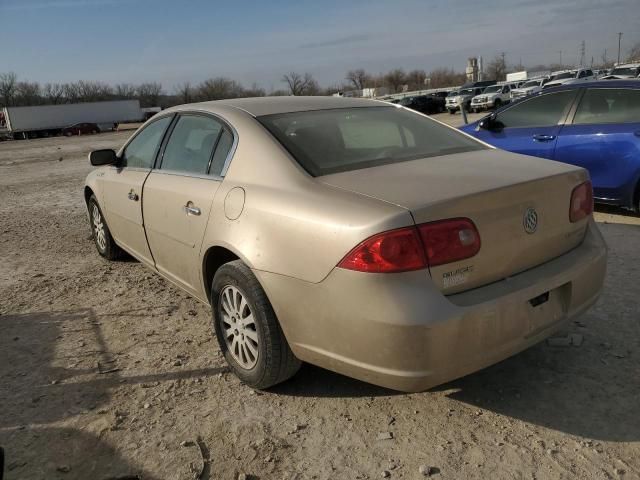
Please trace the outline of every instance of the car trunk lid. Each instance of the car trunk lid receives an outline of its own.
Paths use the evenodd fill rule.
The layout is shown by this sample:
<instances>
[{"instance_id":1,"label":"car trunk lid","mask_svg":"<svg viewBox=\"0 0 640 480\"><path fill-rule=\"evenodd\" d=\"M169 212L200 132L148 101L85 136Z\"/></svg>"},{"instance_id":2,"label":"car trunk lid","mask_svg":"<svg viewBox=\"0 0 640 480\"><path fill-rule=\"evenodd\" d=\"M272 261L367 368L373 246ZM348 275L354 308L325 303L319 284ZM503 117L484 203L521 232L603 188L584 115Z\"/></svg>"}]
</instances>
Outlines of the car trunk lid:
<instances>
[{"instance_id":1,"label":"car trunk lid","mask_svg":"<svg viewBox=\"0 0 640 480\"><path fill-rule=\"evenodd\" d=\"M431 276L438 287L446 294L459 292L500 280L550 260L570 250L582 242L588 220L583 220L574 224L569 221L569 208L572 189L589 178L585 170L565 164L489 149L480 151L410 161L319 177L322 182L397 205L409 210L417 224L452 218L470 218L477 227L481 240L480 252L471 258L430 268ZM528 232L524 225L527 219L531 222L531 211L535 211L537 222L536 229Z\"/></svg>"}]
</instances>

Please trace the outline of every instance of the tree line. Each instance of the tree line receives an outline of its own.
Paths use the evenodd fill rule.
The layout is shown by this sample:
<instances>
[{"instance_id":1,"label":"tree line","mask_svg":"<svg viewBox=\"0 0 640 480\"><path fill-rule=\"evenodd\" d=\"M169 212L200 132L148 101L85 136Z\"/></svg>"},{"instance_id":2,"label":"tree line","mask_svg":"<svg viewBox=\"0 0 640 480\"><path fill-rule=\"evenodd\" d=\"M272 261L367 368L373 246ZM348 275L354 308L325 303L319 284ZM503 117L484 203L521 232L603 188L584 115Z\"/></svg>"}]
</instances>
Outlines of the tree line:
<instances>
[{"instance_id":1,"label":"tree line","mask_svg":"<svg viewBox=\"0 0 640 480\"><path fill-rule=\"evenodd\" d=\"M269 95L330 95L334 93L383 87L389 93L451 87L465 83L466 75L451 68L438 68L428 73L420 69L409 70L394 69L384 73L374 74L360 68L347 71L342 81L325 88L321 87L311 73L290 72L283 75L281 81L283 88L268 92L257 84L246 87L237 81L223 76L208 79L196 84L185 82L175 86L167 93L160 82L148 82L139 84L123 83L112 85L98 81L81 81L64 83L43 83L19 79L15 73L0 73L0 107L13 106L43 105L114 100L138 99L142 107L160 106L164 108L177 104L231 98L264 96ZM521 65L507 66L504 55L498 55L489 60L484 69L485 79L504 81L507 71L517 71L526 69ZM628 60L640 60L640 42L628 51ZM561 65L536 65L531 71L561 69ZM593 67L608 67L612 64L603 56L601 64Z\"/></svg>"}]
</instances>

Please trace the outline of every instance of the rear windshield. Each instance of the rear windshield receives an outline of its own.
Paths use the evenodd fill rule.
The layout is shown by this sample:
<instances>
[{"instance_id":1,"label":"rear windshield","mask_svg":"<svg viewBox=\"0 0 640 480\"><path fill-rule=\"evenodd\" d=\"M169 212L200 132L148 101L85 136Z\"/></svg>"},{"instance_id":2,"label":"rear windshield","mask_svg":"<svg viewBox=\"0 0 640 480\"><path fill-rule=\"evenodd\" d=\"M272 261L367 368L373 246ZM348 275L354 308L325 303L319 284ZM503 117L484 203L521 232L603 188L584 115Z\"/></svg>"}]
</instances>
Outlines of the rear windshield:
<instances>
[{"instance_id":1,"label":"rear windshield","mask_svg":"<svg viewBox=\"0 0 640 480\"><path fill-rule=\"evenodd\" d=\"M575 75L575 73L569 72L565 72L567 73L563 73L552 76L551 78L552 82L553 80L557 80L573 78Z\"/></svg>"},{"instance_id":2,"label":"rear windshield","mask_svg":"<svg viewBox=\"0 0 640 480\"><path fill-rule=\"evenodd\" d=\"M399 107L383 106L381 107L350 108L300 112L262 116L257 118L283 145L306 171L314 177L422 158L487 149L484 145L456 131L418 114Z\"/></svg>"},{"instance_id":3,"label":"rear windshield","mask_svg":"<svg viewBox=\"0 0 640 480\"><path fill-rule=\"evenodd\" d=\"M614 75L631 75L635 76L636 74L640 69L640 68L636 67L626 67L622 68L614 68L611 74Z\"/></svg>"}]
</instances>

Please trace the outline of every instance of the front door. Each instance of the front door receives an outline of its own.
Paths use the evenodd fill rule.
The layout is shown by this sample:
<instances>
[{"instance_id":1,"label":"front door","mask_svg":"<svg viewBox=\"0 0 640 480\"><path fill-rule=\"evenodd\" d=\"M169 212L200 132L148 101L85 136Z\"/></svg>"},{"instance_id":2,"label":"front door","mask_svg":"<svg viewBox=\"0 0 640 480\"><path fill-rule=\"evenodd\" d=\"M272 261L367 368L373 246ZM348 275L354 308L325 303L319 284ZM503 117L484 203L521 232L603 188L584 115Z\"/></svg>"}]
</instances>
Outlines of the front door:
<instances>
[{"instance_id":1,"label":"front door","mask_svg":"<svg viewBox=\"0 0 640 480\"><path fill-rule=\"evenodd\" d=\"M473 134L478 138L490 144L502 149L522 154L552 159L556 145L559 131L576 95L576 91L572 90L538 96L518 103L498 113L496 123L500 128L489 130L481 129Z\"/></svg>"},{"instance_id":2,"label":"front door","mask_svg":"<svg viewBox=\"0 0 640 480\"><path fill-rule=\"evenodd\" d=\"M142 211L142 195L143 185L150 172L165 131L171 122L172 116L161 118L151 123L137 133L124 149L119 165L110 169L103 178L103 207L108 226L115 241L127 251L142 261L153 264L153 260L147 242L144 230Z\"/></svg>"},{"instance_id":3,"label":"front door","mask_svg":"<svg viewBox=\"0 0 640 480\"><path fill-rule=\"evenodd\" d=\"M158 270L196 296L201 295L201 278L200 251L215 194L222 181L220 175L224 161L231 147L233 137L228 129L218 120L206 115L182 114L178 119L158 162L158 167L151 172L144 186L144 200L143 207L147 237Z\"/></svg>"}]
</instances>

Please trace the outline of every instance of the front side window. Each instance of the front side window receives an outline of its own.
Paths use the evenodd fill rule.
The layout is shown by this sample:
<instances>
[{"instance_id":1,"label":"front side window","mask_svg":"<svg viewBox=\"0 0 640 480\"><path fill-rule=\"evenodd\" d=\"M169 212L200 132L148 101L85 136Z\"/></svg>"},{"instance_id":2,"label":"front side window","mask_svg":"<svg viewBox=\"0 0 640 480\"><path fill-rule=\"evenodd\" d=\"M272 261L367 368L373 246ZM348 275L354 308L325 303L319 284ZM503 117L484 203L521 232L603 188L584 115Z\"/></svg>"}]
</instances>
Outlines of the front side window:
<instances>
[{"instance_id":1,"label":"front side window","mask_svg":"<svg viewBox=\"0 0 640 480\"><path fill-rule=\"evenodd\" d=\"M303 168L313 176L349 171L417 159L487 149L484 145L454 130L408 110L390 106L323 110L262 116L257 118L283 145Z\"/></svg>"},{"instance_id":2,"label":"front side window","mask_svg":"<svg viewBox=\"0 0 640 480\"><path fill-rule=\"evenodd\" d=\"M550 126L558 124L563 118L572 102L575 96L575 91L564 91L535 97L529 100L519 103L499 114L497 120L501 123L503 128L546 126Z\"/></svg>"},{"instance_id":3,"label":"front side window","mask_svg":"<svg viewBox=\"0 0 640 480\"><path fill-rule=\"evenodd\" d=\"M168 116L157 120L148 125L141 130L126 147L123 154L123 167L129 167L150 169L154 162L157 152L165 131L171 121L172 117Z\"/></svg>"},{"instance_id":4,"label":"front side window","mask_svg":"<svg viewBox=\"0 0 640 480\"><path fill-rule=\"evenodd\" d=\"M577 109L573 124L624 123L630 123L635 122L640 123L640 89L588 89L582 99Z\"/></svg>"},{"instance_id":5,"label":"front side window","mask_svg":"<svg viewBox=\"0 0 640 480\"><path fill-rule=\"evenodd\" d=\"M210 117L195 115L181 115L172 132L162 157L161 169L197 174L207 174L214 147L222 130L222 125Z\"/></svg>"}]
</instances>

